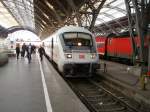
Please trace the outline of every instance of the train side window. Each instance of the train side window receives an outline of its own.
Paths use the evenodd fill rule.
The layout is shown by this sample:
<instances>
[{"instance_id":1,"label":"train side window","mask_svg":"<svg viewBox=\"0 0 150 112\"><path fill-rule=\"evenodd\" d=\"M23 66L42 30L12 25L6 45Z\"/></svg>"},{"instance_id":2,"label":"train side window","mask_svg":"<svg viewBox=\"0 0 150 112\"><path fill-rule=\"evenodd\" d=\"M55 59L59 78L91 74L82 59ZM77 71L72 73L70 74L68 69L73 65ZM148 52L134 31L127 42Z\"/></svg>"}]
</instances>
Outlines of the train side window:
<instances>
[{"instance_id":1,"label":"train side window","mask_svg":"<svg viewBox=\"0 0 150 112\"><path fill-rule=\"evenodd\" d=\"M105 45L104 42L98 42L97 45L97 47L103 47Z\"/></svg>"}]
</instances>

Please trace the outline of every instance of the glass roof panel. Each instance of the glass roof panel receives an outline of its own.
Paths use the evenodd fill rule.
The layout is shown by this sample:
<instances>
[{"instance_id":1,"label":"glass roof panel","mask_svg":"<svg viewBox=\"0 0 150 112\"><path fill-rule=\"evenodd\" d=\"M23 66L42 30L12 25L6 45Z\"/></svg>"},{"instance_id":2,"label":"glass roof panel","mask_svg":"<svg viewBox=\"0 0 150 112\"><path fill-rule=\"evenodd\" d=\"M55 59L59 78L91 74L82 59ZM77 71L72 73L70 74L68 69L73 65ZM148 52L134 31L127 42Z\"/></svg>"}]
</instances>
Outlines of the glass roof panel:
<instances>
[{"instance_id":1,"label":"glass roof panel","mask_svg":"<svg viewBox=\"0 0 150 112\"><path fill-rule=\"evenodd\" d=\"M12 24L11 26L15 26L19 24L21 26L29 27L30 28L34 30L35 28L34 11L34 7L33 0L1 0L2 3L0 3L0 25L10 27L10 26L11 25L6 26L8 25L2 25L8 23ZM114 19L119 18L126 15L126 10L124 0L106 0L106 1L103 7L100 11L96 20L95 25L96 26L103 23L107 24L106 22L112 21ZM90 21L91 21L91 17L88 18L83 21L83 25L85 22L86 26L87 26L91 23L89 22L89 24L85 21ZM42 14L47 18L49 18L49 16L45 13ZM3 8L3 6L4 8L3 3L8 10L10 11L8 12L7 10ZM49 7L54 8L47 2L46 2ZM42 24L46 24L46 20L45 22L43 19ZM9 12L14 16L9 16ZM45 26L41 25L41 29ZM91 12L91 9L88 9L89 12ZM10 19L14 17L16 19ZM1 22L1 19L3 19L3 22ZM100 4L96 4L94 5L98 5ZM16 25L15 23L16 21ZM4 16L1 16L2 15Z\"/></svg>"},{"instance_id":2,"label":"glass roof panel","mask_svg":"<svg viewBox=\"0 0 150 112\"><path fill-rule=\"evenodd\" d=\"M3 0L3 2L2 0L3 4L5 4L5 5L16 19L21 27L22 26L28 27L34 29L35 27L35 23L33 22L35 22L34 18L34 14L32 13L34 13L33 4L33 0Z\"/></svg>"},{"instance_id":3,"label":"glass roof panel","mask_svg":"<svg viewBox=\"0 0 150 112\"><path fill-rule=\"evenodd\" d=\"M8 28L14 26L18 26L19 25L15 19L13 17L4 6L0 1L0 25L6 28Z\"/></svg>"},{"instance_id":4,"label":"glass roof panel","mask_svg":"<svg viewBox=\"0 0 150 112\"><path fill-rule=\"evenodd\" d=\"M116 19L122 17L126 15L126 9L125 5L124 0L109 0L107 1L106 1L103 7L99 13L98 18L96 20L95 24L96 26L103 23L108 22L114 19Z\"/></svg>"},{"instance_id":5,"label":"glass roof panel","mask_svg":"<svg viewBox=\"0 0 150 112\"><path fill-rule=\"evenodd\" d=\"M104 23L107 21L110 21L112 19L103 15L100 15L102 16L98 17L96 22L95 23L95 24L99 24Z\"/></svg>"},{"instance_id":6,"label":"glass roof panel","mask_svg":"<svg viewBox=\"0 0 150 112\"><path fill-rule=\"evenodd\" d=\"M109 8L105 8L105 7L101 9L100 13L101 13L105 12L109 10Z\"/></svg>"},{"instance_id":7,"label":"glass roof panel","mask_svg":"<svg viewBox=\"0 0 150 112\"><path fill-rule=\"evenodd\" d=\"M125 3L123 1L125 0L117 0L117 2L114 2L110 4L113 6L119 6L123 3Z\"/></svg>"}]
</instances>

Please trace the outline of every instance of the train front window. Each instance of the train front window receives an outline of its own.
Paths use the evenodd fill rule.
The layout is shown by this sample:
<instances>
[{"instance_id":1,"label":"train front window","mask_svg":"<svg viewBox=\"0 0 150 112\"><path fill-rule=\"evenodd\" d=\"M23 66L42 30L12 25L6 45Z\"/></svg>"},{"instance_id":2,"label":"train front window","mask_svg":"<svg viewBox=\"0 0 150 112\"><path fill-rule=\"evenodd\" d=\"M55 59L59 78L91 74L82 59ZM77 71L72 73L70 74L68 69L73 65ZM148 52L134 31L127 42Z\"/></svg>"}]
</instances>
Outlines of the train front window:
<instances>
[{"instance_id":1,"label":"train front window","mask_svg":"<svg viewBox=\"0 0 150 112\"><path fill-rule=\"evenodd\" d=\"M66 46L92 46L93 44L92 42L92 38L90 34L82 33L66 33L62 36L64 37L64 42Z\"/></svg>"}]
</instances>

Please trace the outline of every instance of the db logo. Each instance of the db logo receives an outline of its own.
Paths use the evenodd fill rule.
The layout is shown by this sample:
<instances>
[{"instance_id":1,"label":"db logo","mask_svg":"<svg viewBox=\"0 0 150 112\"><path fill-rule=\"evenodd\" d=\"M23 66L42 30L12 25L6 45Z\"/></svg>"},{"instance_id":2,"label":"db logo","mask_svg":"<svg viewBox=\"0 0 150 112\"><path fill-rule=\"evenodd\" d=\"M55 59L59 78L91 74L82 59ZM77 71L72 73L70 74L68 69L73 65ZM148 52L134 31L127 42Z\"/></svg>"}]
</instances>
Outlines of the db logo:
<instances>
[{"instance_id":1,"label":"db logo","mask_svg":"<svg viewBox=\"0 0 150 112\"><path fill-rule=\"evenodd\" d=\"M80 54L79 57L80 59L84 59L85 58L84 54Z\"/></svg>"}]
</instances>

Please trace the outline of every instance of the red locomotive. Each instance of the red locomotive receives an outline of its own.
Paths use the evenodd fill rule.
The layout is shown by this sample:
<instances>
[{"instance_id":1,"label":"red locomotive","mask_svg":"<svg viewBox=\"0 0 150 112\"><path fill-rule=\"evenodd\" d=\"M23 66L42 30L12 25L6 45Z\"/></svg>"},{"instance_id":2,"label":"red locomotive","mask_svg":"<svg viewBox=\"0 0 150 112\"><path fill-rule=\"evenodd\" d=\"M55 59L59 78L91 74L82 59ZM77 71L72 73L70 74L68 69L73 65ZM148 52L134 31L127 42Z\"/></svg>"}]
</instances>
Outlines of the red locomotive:
<instances>
[{"instance_id":1,"label":"red locomotive","mask_svg":"<svg viewBox=\"0 0 150 112\"><path fill-rule=\"evenodd\" d=\"M120 35L119 36L114 34L112 34L106 37L104 36L97 36L96 38L97 48L100 58L102 57L106 59L110 58L110 57L122 59L127 60L131 63L134 64L136 60L140 59L139 58L138 54L139 52L140 42L138 37L136 36L134 37L134 41L132 41L132 39L129 35L129 33L124 33ZM135 50L133 50L133 43L135 47ZM147 58L147 56L143 57L146 58Z\"/></svg>"}]
</instances>

